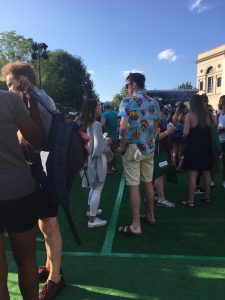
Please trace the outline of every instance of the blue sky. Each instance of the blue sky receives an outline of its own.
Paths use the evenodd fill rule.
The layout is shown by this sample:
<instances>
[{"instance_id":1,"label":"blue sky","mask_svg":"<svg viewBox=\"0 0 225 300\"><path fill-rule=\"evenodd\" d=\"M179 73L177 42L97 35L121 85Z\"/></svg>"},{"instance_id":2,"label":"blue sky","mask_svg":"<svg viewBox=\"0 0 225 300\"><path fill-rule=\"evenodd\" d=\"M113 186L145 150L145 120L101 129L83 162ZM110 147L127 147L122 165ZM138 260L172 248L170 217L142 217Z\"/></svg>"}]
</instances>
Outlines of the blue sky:
<instances>
[{"instance_id":1,"label":"blue sky","mask_svg":"<svg viewBox=\"0 0 225 300\"><path fill-rule=\"evenodd\" d=\"M0 32L15 30L17 34L23 35L27 38L32 38L36 42L44 42L49 46L49 50L63 49L74 55L80 56L92 76L96 91L100 96L100 101L111 101L113 96L120 91L125 82L125 75L130 71L135 70L140 71L146 75L146 85L148 89L174 89L182 82L191 81L192 85L196 86L196 67L195 62L199 53L221 45L225 43L225 0L95 0L41 0L37 1L29 0L12 0L9 2L5 1L1 2Z\"/></svg>"}]
</instances>

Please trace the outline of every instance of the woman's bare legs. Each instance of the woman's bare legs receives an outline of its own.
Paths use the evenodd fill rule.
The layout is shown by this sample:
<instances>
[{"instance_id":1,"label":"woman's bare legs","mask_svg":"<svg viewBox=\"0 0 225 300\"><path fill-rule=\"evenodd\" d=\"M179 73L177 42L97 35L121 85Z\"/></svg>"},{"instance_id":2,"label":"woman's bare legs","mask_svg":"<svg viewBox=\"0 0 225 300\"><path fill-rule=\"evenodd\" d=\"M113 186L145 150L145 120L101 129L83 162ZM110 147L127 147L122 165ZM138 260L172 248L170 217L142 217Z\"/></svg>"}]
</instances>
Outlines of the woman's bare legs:
<instances>
[{"instance_id":1,"label":"woman's bare legs","mask_svg":"<svg viewBox=\"0 0 225 300\"><path fill-rule=\"evenodd\" d=\"M8 268L5 254L4 249L4 234L2 233L0 233L0 270L0 299L9 300L9 294L7 286L8 270Z\"/></svg>"},{"instance_id":2,"label":"woman's bare legs","mask_svg":"<svg viewBox=\"0 0 225 300\"><path fill-rule=\"evenodd\" d=\"M210 190L211 180L211 176L210 171L203 171L202 174L203 172L204 182L204 199L206 199L210 200Z\"/></svg>"},{"instance_id":3,"label":"woman's bare legs","mask_svg":"<svg viewBox=\"0 0 225 300\"><path fill-rule=\"evenodd\" d=\"M165 201L166 199L165 200L164 185L164 178L165 177L161 176L157 178L157 180L156 178L154 182L155 186L158 196L159 200L161 201Z\"/></svg>"},{"instance_id":4,"label":"woman's bare legs","mask_svg":"<svg viewBox=\"0 0 225 300\"><path fill-rule=\"evenodd\" d=\"M177 159L178 151L178 147L177 143L173 142L172 145L172 162L173 166L175 166L176 168L177 164Z\"/></svg>"},{"instance_id":5,"label":"woman's bare legs","mask_svg":"<svg viewBox=\"0 0 225 300\"><path fill-rule=\"evenodd\" d=\"M188 202L190 203L194 203L194 199L196 186L196 182L198 171L196 171L190 170L189 173L189 197Z\"/></svg>"},{"instance_id":6,"label":"woman's bare legs","mask_svg":"<svg viewBox=\"0 0 225 300\"><path fill-rule=\"evenodd\" d=\"M37 229L33 228L23 233L13 233L9 232L9 236L11 240L12 247L13 253L18 269L19 285L22 296L24 300L38 300L38 275L36 261L36 230Z\"/></svg>"}]
</instances>

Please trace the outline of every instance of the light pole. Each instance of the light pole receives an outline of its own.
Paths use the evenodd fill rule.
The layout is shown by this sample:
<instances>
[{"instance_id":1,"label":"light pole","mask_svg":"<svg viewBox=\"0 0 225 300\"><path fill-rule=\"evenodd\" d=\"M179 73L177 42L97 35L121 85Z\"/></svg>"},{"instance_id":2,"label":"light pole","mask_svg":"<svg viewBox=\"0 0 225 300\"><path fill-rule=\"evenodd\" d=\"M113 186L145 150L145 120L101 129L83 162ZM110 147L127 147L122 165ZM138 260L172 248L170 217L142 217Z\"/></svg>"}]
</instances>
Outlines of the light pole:
<instances>
[{"instance_id":1,"label":"light pole","mask_svg":"<svg viewBox=\"0 0 225 300\"><path fill-rule=\"evenodd\" d=\"M39 86L41 90L41 60L42 58L46 60L48 59L48 55L46 50L48 47L49 46L44 43L36 43L36 42L32 44L33 53L32 54L32 59L34 60L38 60L38 64L39 82Z\"/></svg>"}]
</instances>

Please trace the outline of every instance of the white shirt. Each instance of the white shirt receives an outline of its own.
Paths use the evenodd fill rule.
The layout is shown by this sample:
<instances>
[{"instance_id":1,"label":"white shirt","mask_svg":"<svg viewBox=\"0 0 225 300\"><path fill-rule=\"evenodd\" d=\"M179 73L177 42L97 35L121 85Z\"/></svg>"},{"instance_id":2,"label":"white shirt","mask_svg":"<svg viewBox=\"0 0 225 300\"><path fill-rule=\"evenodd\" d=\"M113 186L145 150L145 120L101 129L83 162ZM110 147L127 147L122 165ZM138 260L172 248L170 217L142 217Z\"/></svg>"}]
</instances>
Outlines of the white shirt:
<instances>
[{"instance_id":1,"label":"white shirt","mask_svg":"<svg viewBox=\"0 0 225 300\"><path fill-rule=\"evenodd\" d=\"M218 127L223 128L225 128L225 113L223 113L221 112L218 118ZM221 133L218 134L220 142L222 143L225 142L225 132Z\"/></svg>"}]
</instances>

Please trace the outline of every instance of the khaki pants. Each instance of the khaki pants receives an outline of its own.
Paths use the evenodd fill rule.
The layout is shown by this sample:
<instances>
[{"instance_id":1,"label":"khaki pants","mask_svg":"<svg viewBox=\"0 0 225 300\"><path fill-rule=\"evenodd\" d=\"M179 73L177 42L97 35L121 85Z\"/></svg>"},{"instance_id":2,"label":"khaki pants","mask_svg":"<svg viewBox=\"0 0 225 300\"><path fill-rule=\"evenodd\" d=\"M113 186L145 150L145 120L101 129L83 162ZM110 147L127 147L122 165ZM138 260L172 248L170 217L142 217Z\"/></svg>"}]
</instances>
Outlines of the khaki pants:
<instances>
[{"instance_id":1,"label":"khaki pants","mask_svg":"<svg viewBox=\"0 0 225 300\"><path fill-rule=\"evenodd\" d=\"M152 181L154 166L154 153L143 155L142 155L138 161L134 160L134 154L137 148L136 144L129 144L127 150L123 156L122 155L122 160L124 168L124 173L127 185L139 185L140 181L145 182L150 182Z\"/></svg>"}]
</instances>

